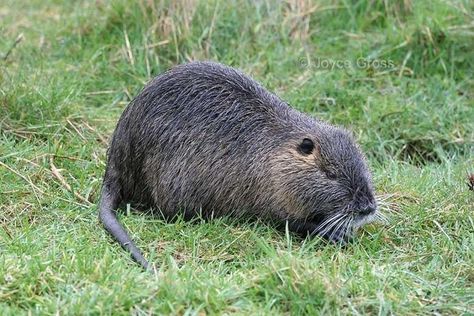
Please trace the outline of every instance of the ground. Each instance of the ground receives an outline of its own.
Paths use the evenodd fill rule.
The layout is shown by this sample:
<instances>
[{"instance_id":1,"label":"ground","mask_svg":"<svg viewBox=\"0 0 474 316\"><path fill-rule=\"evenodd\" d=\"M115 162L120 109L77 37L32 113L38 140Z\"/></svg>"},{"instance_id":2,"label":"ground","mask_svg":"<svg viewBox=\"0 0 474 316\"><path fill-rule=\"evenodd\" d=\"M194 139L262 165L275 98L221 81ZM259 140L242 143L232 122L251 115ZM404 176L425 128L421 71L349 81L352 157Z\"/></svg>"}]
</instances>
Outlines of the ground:
<instances>
[{"instance_id":1,"label":"ground","mask_svg":"<svg viewBox=\"0 0 474 316\"><path fill-rule=\"evenodd\" d=\"M425 1L275 1L239 2L183 0L179 1L24 1L4 0L0 2L0 220L0 314L225 314L398 314L474 314L474 191L469 189L468 174L474 172L474 56L474 4L469 0ZM225 219L166 222L162 219L124 210L119 216L147 257L157 264L156 273L143 272L100 226L97 216L97 202L104 169L107 143L122 110L150 78L178 63L205 59L216 60L242 69L302 112L351 129L367 156L387 223L373 223L363 228L348 247L329 244L319 239L302 239L261 222L245 222Z\"/></svg>"}]
</instances>

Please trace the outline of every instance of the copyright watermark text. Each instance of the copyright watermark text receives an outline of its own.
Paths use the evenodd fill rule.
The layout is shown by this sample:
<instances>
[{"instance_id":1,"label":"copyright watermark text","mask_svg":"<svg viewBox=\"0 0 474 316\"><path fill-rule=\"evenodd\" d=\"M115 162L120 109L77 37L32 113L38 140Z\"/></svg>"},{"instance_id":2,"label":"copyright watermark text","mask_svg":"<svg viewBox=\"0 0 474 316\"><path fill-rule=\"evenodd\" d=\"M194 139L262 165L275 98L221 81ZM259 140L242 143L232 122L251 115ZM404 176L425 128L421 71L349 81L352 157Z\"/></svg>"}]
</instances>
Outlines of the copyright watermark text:
<instances>
[{"instance_id":1,"label":"copyright watermark text","mask_svg":"<svg viewBox=\"0 0 474 316\"><path fill-rule=\"evenodd\" d=\"M300 58L298 61L298 65L302 68L309 68L321 70L331 70L329 71L338 70L363 69L388 70L395 68L396 66L394 61L390 59L371 59L363 57L360 57L354 60L344 59L339 59L323 58L317 57L315 58Z\"/></svg>"}]
</instances>

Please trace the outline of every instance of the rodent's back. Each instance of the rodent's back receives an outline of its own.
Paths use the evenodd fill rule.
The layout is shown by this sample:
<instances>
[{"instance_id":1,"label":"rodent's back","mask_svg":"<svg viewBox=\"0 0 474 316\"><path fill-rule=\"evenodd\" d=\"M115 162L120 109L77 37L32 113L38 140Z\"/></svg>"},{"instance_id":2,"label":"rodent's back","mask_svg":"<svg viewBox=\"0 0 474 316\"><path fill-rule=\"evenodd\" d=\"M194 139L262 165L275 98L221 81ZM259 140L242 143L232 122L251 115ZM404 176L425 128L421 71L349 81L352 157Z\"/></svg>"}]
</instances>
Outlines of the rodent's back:
<instances>
[{"instance_id":1,"label":"rodent's back","mask_svg":"<svg viewBox=\"0 0 474 316\"><path fill-rule=\"evenodd\" d=\"M249 210L267 210L272 202L272 187L270 161L271 157L278 154L278 149L293 131L314 126L314 122L292 109L277 97L267 91L253 80L234 69L210 62L196 62L176 67L152 80L123 113L115 131L109 153L109 168L119 171L123 199L158 207L165 213L173 214L180 209L195 212L199 210L217 212ZM258 194L264 190L266 194Z\"/></svg>"}]
</instances>

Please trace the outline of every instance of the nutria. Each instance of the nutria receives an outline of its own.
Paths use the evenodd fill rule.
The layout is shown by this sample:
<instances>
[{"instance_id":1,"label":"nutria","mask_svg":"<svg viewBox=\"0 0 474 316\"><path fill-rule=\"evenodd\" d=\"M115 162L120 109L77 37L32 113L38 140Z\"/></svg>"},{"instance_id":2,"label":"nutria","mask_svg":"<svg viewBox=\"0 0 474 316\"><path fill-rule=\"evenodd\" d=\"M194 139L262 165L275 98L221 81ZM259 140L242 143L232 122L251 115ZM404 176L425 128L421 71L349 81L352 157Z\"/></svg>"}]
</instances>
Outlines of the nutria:
<instances>
[{"instance_id":1,"label":"nutria","mask_svg":"<svg viewBox=\"0 0 474 316\"><path fill-rule=\"evenodd\" d=\"M369 172L363 156L349 133L342 129L300 113L252 79L235 69L212 62L194 62L177 66L153 79L125 109L117 125L110 144L100 203L100 220L112 236L145 268L149 265L117 219L114 212L121 203L131 203L142 208L154 208L170 218L179 213L188 218L196 214L219 216L227 214L239 216L255 216L288 226L290 230L301 234L318 235L334 241L342 241L351 236L353 229L372 219L377 208Z\"/></svg>"}]
</instances>

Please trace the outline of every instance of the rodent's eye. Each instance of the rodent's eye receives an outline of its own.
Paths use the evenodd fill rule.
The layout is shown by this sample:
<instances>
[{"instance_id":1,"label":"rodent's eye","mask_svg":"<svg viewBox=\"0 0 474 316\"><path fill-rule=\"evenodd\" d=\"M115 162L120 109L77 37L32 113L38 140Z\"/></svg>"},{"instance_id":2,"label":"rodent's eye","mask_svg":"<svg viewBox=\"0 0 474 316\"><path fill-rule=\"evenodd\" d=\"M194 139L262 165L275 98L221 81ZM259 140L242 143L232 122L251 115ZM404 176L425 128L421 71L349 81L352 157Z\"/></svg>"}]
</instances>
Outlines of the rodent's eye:
<instances>
[{"instance_id":1,"label":"rodent's eye","mask_svg":"<svg viewBox=\"0 0 474 316\"><path fill-rule=\"evenodd\" d=\"M314 144L312 140L305 137L299 145L299 151L303 154L308 155L312 153L314 149Z\"/></svg>"},{"instance_id":2,"label":"rodent's eye","mask_svg":"<svg viewBox=\"0 0 474 316\"><path fill-rule=\"evenodd\" d=\"M325 172L327 177L332 180L336 180L337 178L337 174L331 171L327 171Z\"/></svg>"}]
</instances>

